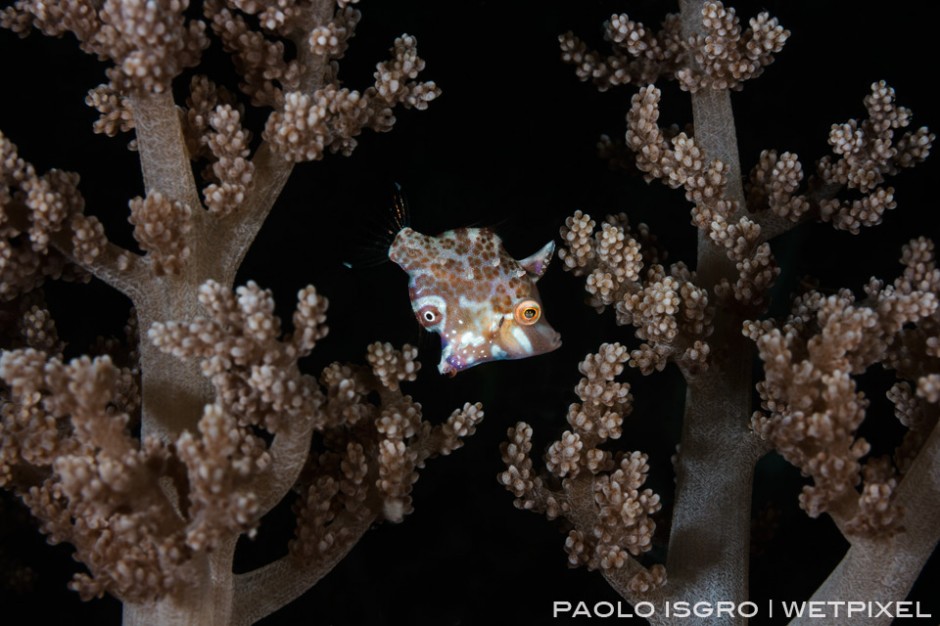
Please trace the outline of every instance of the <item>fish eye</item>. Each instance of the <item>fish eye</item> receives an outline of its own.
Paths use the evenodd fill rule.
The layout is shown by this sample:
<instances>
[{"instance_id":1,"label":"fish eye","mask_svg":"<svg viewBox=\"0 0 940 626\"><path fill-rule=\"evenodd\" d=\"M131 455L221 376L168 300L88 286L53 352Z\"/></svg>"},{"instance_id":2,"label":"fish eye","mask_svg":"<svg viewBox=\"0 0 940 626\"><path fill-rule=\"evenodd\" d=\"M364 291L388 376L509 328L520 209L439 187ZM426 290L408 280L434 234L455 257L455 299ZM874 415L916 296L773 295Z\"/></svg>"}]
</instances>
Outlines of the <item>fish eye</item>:
<instances>
[{"instance_id":1,"label":"fish eye","mask_svg":"<svg viewBox=\"0 0 940 626\"><path fill-rule=\"evenodd\" d=\"M439 323L441 319L440 311L435 306L424 306L417 313L417 317L420 324L425 327L433 326Z\"/></svg>"},{"instance_id":2,"label":"fish eye","mask_svg":"<svg viewBox=\"0 0 940 626\"><path fill-rule=\"evenodd\" d=\"M514 311L514 317L517 323L524 325L530 325L534 324L540 319L541 309L540 304L533 300L524 300L517 304Z\"/></svg>"}]
</instances>

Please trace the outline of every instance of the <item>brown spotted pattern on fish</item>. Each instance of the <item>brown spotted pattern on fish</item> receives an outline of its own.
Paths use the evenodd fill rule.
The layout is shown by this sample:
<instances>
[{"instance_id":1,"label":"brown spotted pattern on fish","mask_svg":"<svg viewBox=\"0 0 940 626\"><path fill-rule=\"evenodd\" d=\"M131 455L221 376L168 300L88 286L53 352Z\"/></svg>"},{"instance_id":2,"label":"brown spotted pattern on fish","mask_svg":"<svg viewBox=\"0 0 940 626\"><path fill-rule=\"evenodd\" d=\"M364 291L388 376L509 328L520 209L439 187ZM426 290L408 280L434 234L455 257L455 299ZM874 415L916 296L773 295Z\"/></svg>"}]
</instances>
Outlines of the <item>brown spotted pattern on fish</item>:
<instances>
[{"instance_id":1,"label":"brown spotted pattern on fish","mask_svg":"<svg viewBox=\"0 0 940 626\"><path fill-rule=\"evenodd\" d=\"M452 375L466 368L493 360L526 358L554 350L561 346L560 335L546 322L536 284L546 270L554 250L554 242L550 242L528 258L517 260L509 255L498 236L489 229L465 228L448 231L437 236L427 236L407 227L398 232L389 250L389 257L409 274L409 290L412 306L419 323L428 330L441 334L442 353L439 369L441 373Z\"/></svg>"}]
</instances>

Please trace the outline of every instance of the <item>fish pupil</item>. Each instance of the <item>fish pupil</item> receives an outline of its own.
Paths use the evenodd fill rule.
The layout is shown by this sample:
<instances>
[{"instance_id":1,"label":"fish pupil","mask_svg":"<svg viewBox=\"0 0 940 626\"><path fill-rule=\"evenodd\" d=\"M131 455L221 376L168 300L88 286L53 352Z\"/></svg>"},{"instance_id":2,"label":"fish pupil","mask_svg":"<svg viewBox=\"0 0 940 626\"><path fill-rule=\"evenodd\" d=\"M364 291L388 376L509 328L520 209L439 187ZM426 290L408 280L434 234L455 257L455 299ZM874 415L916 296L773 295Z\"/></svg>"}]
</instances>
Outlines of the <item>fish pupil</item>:
<instances>
[{"instance_id":1,"label":"fish pupil","mask_svg":"<svg viewBox=\"0 0 940 626\"><path fill-rule=\"evenodd\" d=\"M540 318L540 306L534 300L524 300L516 305L514 316L516 322L526 326L535 324Z\"/></svg>"}]
</instances>

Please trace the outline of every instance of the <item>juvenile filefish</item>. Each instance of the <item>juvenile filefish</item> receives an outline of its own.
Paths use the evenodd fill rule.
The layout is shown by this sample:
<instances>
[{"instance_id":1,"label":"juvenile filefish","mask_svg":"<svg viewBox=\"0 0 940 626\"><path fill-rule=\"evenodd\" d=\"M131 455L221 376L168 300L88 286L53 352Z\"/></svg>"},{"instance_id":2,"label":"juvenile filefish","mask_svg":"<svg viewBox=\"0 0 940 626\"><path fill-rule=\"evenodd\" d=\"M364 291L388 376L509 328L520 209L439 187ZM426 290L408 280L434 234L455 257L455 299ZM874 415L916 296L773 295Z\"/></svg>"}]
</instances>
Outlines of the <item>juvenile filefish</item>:
<instances>
[{"instance_id":1,"label":"juvenile filefish","mask_svg":"<svg viewBox=\"0 0 940 626\"><path fill-rule=\"evenodd\" d=\"M500 238L491 230L483 228L463 228L447 231L437 236L426 236L407 226L397 232L389 249L389 258L408 273L411 304L420 325L441 336L442 352L438 369L443 374L453 375L472 366L494 360L526 358L555 350L561 345L560 335L546 321L536 283L546 270L554 251L554 242L549 242L533 255L521 260L514 259L505 249Z\"/></svg>"}]
</instances>

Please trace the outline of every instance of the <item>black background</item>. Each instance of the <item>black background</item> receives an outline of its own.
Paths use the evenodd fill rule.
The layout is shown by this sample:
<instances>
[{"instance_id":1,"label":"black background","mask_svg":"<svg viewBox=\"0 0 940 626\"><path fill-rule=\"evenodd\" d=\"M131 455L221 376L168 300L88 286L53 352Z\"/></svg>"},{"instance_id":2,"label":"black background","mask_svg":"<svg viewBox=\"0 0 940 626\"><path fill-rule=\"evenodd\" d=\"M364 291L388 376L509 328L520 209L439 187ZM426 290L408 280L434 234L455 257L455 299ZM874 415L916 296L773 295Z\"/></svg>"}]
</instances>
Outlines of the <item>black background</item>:
<instances>
[{"instance_id":1,"label":"black background","mask_svg":"<svg viewBox=\"0 0 940 626\"><path fill-rule=\"evenodd\" d=\"M617 601L599 573L568 569L558 525L512 507L512 498L494 479L502 467L497 446L517 419L534 424L537 452L563 431L580 359L604 341L634 341L629 330L583 305L583 282L553 266L540 284L548 318L562 334L565 346L548 356L476 367L451 380L437 375L437 336L419 336L408 302L405 274L392 264L347 271L341 262L360 254L366 226L385 216L393 180L405 187L415 229L430 233L466 225L495 226L512 254L521 258L555 237L565 217L578 208L597 216L620 211L649 224L670 251L670 260L694 261L694 232L681 194L622 171L610 171L594 150L600 133L622 136L632 85L600 94L559 61L557 35L569 29L601 47L601 21L622 11L652 27L673 4L649 1L362 1L363 18L339 74L349 88L364 88L398 33L414 34L428 66L422 78L436 80L444 95L425 112L402 111L391 134L365 134L352 158L330 155L323 161L298 167L240 271L238 283L252 280L273 289L282 318L289 319L296 290L311 282L330 299L330 334L303 366L314 373L333 360L360 361L372 340L419 343L424 370L408 390L425 407L425 418L438 422L466 400L484 402L487 418L461 451L428 464L414 490L415 512L399 525L385 524L368 533L339 566L304 597L266 619L263 624L414 624L447 625L564 623L550 618L552 600ZM763 148L795 151L807 168L826 152L829 125L864 114L862 101L873 81L884 79L897 90L899 103L913 109L915 126L940 127L931 90L936 84L935 12L924 2L869 3L805 0L734 3L744 19L769 9L793 35L767 73L733 96L742 163L747 171ZM0 128L40 172L52 167L80 172L88 211L100 217L113 241L134 246L127 220L127 199L142 192L136 155L125 150L127 135L113 140L90 132L95 113L82 104L86 91L103 81L103 66L77 50L73 39L51 40L36 34L22 41L6 31L0 33ZM773 243L784 271L772 310L779 315L787 309L787 293L803 275L817 276L825 288L860 288L870 275L891 279L899 272L900 245L916 235L938 236L936 189L939 160L935 158L894 180L899 207L878 227L853 236L824 225L809 225ZM778 510L779 526L752 556L751 594L754 601L807 599L848 547L827 517L811 520L797 507L800 473L772 454L758 466L753 506ZM35 575L30 590L0 589L3 622L119 623L121 606L111 598L82 604L64 585L76 567L66 546L49 547L4 494L0 538L7 563L30 566ZM678 437L684 387L672 368L649 379L628 371L637 405L616 448L650 453L650 485L671 504L672 478L669 458ZM117 333L127 314L128 301L100 283L51 285L48 297L70 356L80 354L95 336ZM863 377L873 403L863 431L879 453L890 451L902 434L883 395L890 378L877 369ZM276 510L254 542L244 541L235 568L242 572L282 553L289 533L286 510ZM686 124L691 118L688 95L665 83L662 122ZM940 616L935 587L940 563L933 557L910 596ZM235 76L216 41L206 56L213 78L232 85ZM650 557L663 562L663 535ZM263 113L248 118L258 129Z\"/></svg>"}]
</instances>

